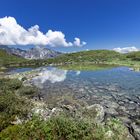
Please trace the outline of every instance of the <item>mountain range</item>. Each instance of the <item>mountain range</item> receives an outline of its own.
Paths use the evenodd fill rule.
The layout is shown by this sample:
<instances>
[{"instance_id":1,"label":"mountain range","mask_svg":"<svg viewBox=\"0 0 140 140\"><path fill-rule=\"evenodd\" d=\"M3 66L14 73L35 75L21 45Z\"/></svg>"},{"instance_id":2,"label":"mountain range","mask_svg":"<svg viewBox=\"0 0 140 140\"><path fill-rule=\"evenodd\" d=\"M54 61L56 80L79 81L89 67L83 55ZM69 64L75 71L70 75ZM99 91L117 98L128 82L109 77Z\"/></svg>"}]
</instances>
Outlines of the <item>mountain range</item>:
<instances>
[{"instance_id":1,"label":"mountain range","mask_svg":"<svg viewBox=\"0 0 140 140\"><path fill-rule=\"evenodd\" d=\"M7 47L9 46L4 45L0 45L0 49L4 50L9 54L15 55L23 58L30 59L42 59L53 58L58 56L62 54L61 52L60 54L60 52L49 49L43 46L37 46L27 50L23 50L19 48Z\"/></svg>"}]
</instances>

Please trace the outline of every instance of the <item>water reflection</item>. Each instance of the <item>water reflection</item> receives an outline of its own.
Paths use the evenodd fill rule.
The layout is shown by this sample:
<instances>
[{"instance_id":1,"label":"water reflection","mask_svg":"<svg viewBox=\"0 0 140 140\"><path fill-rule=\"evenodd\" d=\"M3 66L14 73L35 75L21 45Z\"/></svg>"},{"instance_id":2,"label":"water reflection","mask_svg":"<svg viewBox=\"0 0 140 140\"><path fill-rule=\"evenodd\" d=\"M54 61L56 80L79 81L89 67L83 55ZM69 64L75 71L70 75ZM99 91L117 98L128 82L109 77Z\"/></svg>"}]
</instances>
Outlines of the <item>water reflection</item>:
<instances>
[{"instance_id":1,"label":"water reflection","mask_svg":"<svg viewBox=\"0 0 140 140\"><path fill-rule=\"evenodd\" d=\"M48 69L47 68L43 68L40 73L39 73L37 77L33 78L33 80L36 85L45 83L46 81L50 81L51 83L60 82L64 81L66 79L67 71L68 70L61 70L56 68L52 68Z\"/></svg>"},{"instance_id":2,"label":"water reflection","mask_svg":"<svg viewBox=\"0 0 140 140\"><path fill-rule=\"evenodd\" d=\"M76 71L76 75L80 75L81 71Z\"/></svg>"},{"instance_id":3,"label":"water reflection","mask_svg":"<svg viewBox=\"0 0 140 140\"><path fill-rule=\"evenodd\" d=\"M38 76L34 77L32 80L32 81L34 84L35 85L39 87L39 88L43 88L44 84L49 83L47 84L51 83L52 84L65 81L67 77L68 73L69 72L71 71L59 69L54 67L43 67L45 68L40 68ZM79 71L75 71L74 74L76 76L80 75L81 72Z\"/></svg>"},{"instance_id":4,"label":"water reflection","mask_svg":"<svg viewBox=\"0 0 140 140\"><path fill-rule=\"evenodd\" d=\"M38 72L37 73L34 78L30 80L30 82L37 86L42 88L47 91L50 90L50 93L54 92L51 90L55 90L62 93L62 89L64 92L64 88L66 90L65 93L69 92L69 91L73 93L79 93L81 96L81 92L77 91L82 88L86 95L89 91L92 95L94 93L98 94L101 93L105 94L106 93L112 93L112 88L114 89L115 87L115 92L121 94L119 93L134 94L140 94L140 73L131 70L127 67L116 67L111 69L107 69L95 71L91 70L86 71L66 70L53 67L41 67L34 70ZM19 72L18 68L15 72ZM22 69L22 71L26 70L27 69ZM25 74L20 74L23 75Z\"/></svg>"}]
</instances>

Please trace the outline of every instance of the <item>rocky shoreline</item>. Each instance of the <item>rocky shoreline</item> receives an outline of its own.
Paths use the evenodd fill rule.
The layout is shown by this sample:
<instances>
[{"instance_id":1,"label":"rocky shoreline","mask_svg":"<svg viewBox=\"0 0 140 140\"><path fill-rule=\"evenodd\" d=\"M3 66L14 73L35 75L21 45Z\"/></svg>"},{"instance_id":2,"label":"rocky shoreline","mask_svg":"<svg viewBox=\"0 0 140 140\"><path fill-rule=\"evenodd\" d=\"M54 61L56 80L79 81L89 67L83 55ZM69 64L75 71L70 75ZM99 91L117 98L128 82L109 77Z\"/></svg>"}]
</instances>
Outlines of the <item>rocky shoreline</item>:
<instances>
[{"instance_id":1,"label":"rocky shoreline","mask_svg":"<svg viewBox=\"0 0 140 140\"><path fill-rule=\"evenodd\" d=\"M52 104L47 102L47 100L51 100L49 98L44 100L43 102L48 103L48 108L49 108L53 110L49 112L47 108L46 112L45 110L41 110L41 108L37 108L40 110L41 116L43 116L43 118L48 117L46 114L50 115L51 116L53 111L57 111L54 113L62 112L64 109L73 115L75 115L75 112L78 112L79 116L83 116L83 114L80 115L80 112L77 110L80 110L80 108L86 108L86 111L91 111L89 114L95 117L96 122L104 124L107 120L111 118L115 118L121 120L128 129L131 135L137 140L139 140L140 138L140 123L139 116L140 111L139 109L139 105L135 104L132 100L130 100L123 103L127 105L123 105L112 101L110 100L102 100L99 104L99 99L96 98L96 101L94 98L93 104L90 105L86 102L82 100L76 99L72 99L73 97L68 97L67 95L67 98L63 98L57 97L59 98L52 102L58 102L53 107L51 106ZM96 113L95 115L95 111L92 115L91 113L92 111L96 110L97 115ZM81 100L82 105L78 104ZM128 98L126 98L121 101L121 102L127 99ZM47 113L50 112L52 113ZM72 98L70 99L68 98Z\"/></svg>"},{"instance_id":2,"label":"rocky shoreline","mask_svg":"<svg viewBox=\"0 0 140 140\"><path fill-rule=\"evenodd\" d=\"M43 102L43 106L41 102L41 104L36 106L33 111L40 114L44 119L46 119L51 116L60 112L67 111L72 115L76 115L83 116L83 113L82 115L80 114L81 108L86 108L86 110L90 110L91 112L96 109L96 115L95 112L92 114L97 122L102 123L104 124L107 120L111 118L115 118L121 120L128 130L129 130L130 136L132 135L136 140L140 140L140 95L136 94L136 95L133 94L129 96L121 91L121 87L117 87L116 85L108 85L102 86L97 84L91 89L85 86L85 87L79 85L79 89L74 88L75 85L71 86L65 85L66 89L63 88L63 91L61 91L61 85L58 84L58 87L54 89L48 90L40 90L39 98L38 96L33 99L39 101ZM10 75L7 75L8 78L17 78L21 80L24 80L24 85L34 85L32 78L33 78L39 75L40 70L38 68L38 70ZM46 89L47 89L47 85L46 84ZM53 93L52 95L50 94Z\"/></svg>"}]
</instances>

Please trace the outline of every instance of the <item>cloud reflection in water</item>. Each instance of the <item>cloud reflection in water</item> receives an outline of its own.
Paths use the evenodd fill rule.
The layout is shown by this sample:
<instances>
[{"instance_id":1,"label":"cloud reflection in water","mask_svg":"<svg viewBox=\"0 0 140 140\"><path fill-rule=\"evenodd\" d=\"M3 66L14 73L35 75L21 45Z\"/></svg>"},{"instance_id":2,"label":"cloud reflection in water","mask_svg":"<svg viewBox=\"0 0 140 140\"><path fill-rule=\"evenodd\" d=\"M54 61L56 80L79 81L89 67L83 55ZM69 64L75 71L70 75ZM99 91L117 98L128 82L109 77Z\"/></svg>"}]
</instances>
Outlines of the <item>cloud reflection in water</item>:
<instances>
[{"instance_id":1,"label":"cloud reflection in water","mask_svg":"<svg viewBox=\"0 0 140 140\"><path fill-rule=\"evenodd\" d=\"M57 68L52 67L50 68L44 68L40 69L40 74L39 72L38 76L37 76L32 79L32 81L34 84L35 85L40 88L43 88L43 84L47 82L51 82L52 84L58 82L63 82L67 77L68 70L57 69ZM80 73L80 71L76 71L75 74L77 77Z\"/></svg>"},{"instance_id":2,"label":"cloud reflection in water","mask_svg":"<svg viewBox=\"0 0 140 140\"><path fill-rule=\"evenodd\" d=\"M67 70L61 70L56 68L53 68L49 69L44 69L38 74L40 75L34 78L33 79L34 82L37 83L41 83L42 84L46 82L46 81L50 81L52 83L64 81L66 78Z\"/></svg>"}]
</instances>

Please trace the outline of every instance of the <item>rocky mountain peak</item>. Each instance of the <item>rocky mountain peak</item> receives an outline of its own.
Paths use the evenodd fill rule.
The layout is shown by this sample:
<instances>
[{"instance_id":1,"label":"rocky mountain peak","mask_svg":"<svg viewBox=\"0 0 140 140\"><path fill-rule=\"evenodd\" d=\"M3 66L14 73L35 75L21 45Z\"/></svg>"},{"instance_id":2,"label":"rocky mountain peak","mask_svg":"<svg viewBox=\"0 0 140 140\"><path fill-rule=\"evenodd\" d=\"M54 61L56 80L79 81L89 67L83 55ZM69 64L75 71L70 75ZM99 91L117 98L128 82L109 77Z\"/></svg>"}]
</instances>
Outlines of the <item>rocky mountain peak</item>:
<instances>
[{"instance_id":1,"label":"rocky mountain peak","mask_svg":"<svg viewBox=\"0 0 140 140\"><path fill-rule=\"evenodd\" d=\"M27 59L44 59L56 57L62 53L46 48L45 46L36 46L32 48L27 50L23 50L18 48L12 48L7 46L1 45L0 44L0 49L6 50L9 54L13 54Z\"/></svg>"}]
</instances>

